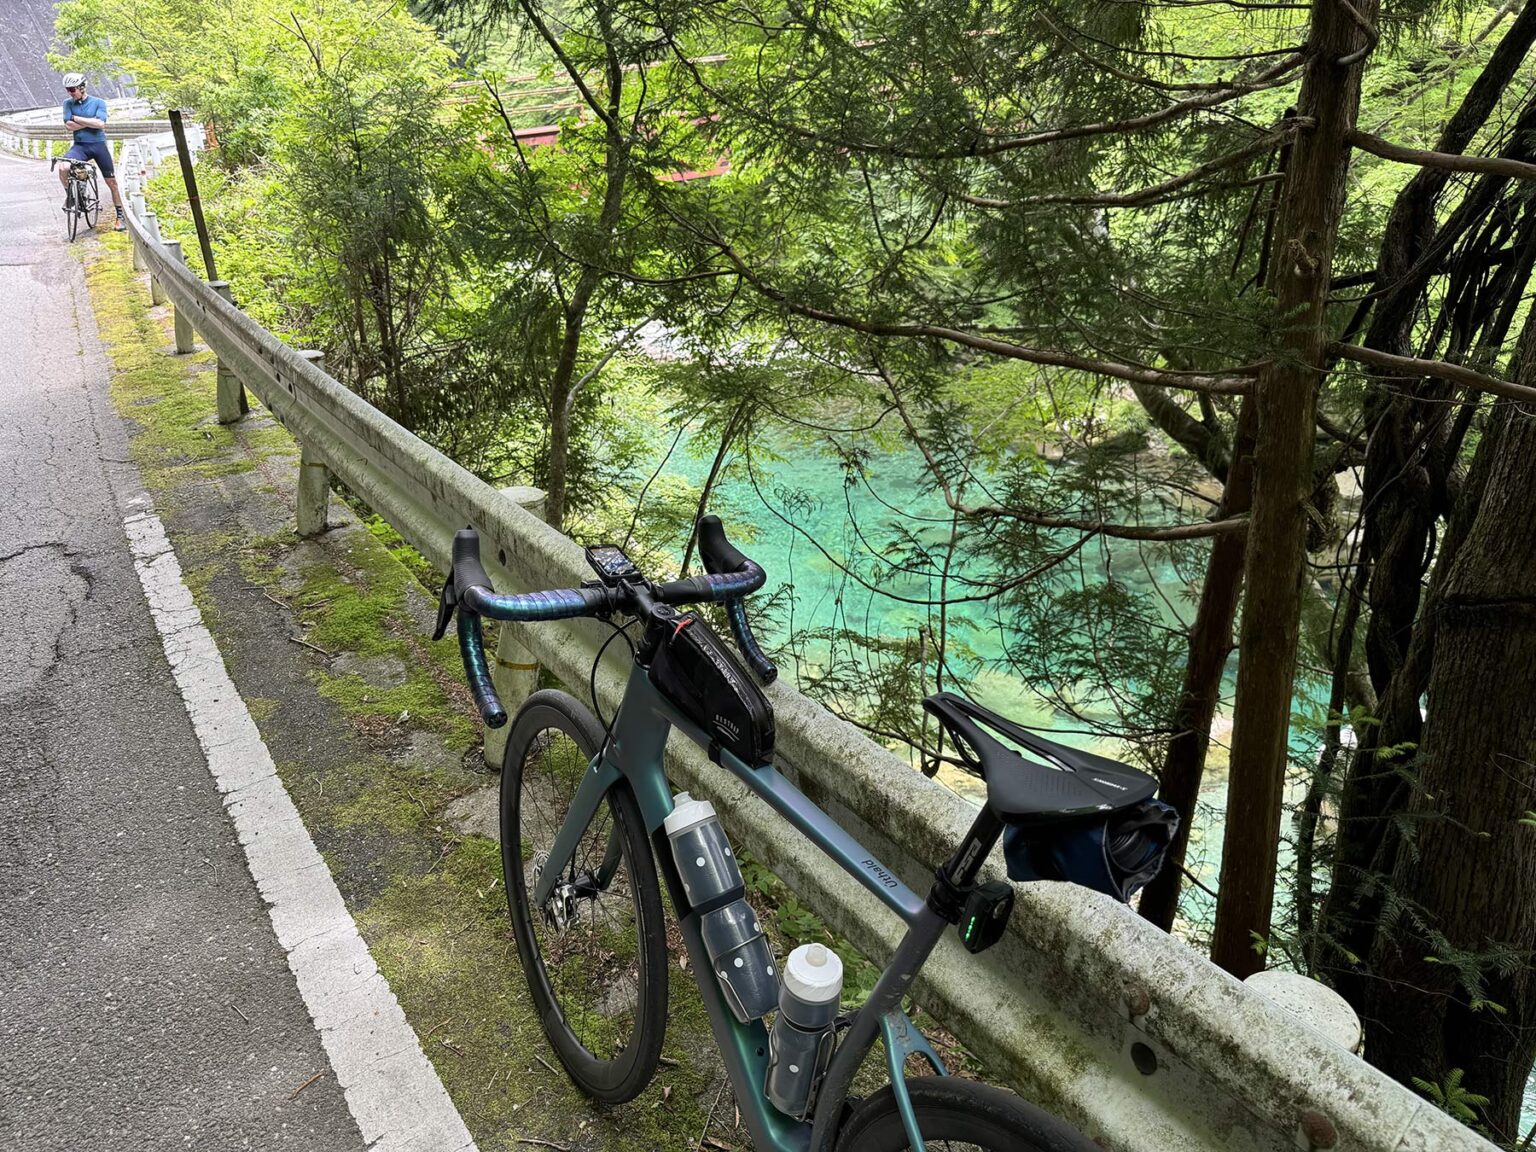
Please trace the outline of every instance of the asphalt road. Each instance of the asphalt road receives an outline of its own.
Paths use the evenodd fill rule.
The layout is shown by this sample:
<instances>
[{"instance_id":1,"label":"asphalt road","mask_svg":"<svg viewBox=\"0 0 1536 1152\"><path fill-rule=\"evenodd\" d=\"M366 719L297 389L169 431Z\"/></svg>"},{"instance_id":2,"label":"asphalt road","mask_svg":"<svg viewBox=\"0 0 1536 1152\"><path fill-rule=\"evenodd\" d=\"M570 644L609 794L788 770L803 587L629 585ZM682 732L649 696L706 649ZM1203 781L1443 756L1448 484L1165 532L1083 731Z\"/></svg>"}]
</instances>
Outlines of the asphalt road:
<instances>
[{"instance_id":1,"label":"asphalt road","mask_svg":"<svg viewBox=\"0 0 1536 1152\"><path fill-rule=\"evenodd\" d=\"M121 521L143 495L127 454L124 429L106 397L107 370L77 258L64 243L57 183L42 164L0 156L0 1146L9 1152L285 1148L343 1152L364 1147L280 949L177 692L131 561Z\"/></svg>"}]
</instances>

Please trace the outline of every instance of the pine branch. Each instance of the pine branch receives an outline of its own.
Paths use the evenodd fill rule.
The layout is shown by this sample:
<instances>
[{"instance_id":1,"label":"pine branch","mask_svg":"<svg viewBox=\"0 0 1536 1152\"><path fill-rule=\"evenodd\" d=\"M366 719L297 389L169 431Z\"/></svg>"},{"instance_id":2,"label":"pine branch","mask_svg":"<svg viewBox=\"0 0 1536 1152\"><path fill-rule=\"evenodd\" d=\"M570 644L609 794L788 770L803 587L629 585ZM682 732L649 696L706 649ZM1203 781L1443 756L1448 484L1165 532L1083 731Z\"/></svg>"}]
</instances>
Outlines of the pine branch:
<instances>
[{"instance_id":1,"label":"pine branch","mask_svg":"<svg viewBox=\"0 0 1536 1152\"><path fill-rule=\"evenodd\" d=\"M1328 344L1327 353L1340 358L1400 372L1405 380L1429 376L1449 381L1474 390L1528 403L1536 402L1536 388L1507 381L1486 375L1468 367L1449 362L1394 355L1363 346L1335 343Z\"/></svg>"},{"instance_id":2,"label":"pine branch","mask_svg":"<svg viewBox=\"0 0 1536 1152\"><path fill-rule=\"evenodd\" d=\"M1499 157L1482 157L1415 149L1393 143L1363 131L1353 130L1348 135L1348 142L1353 146L1371 154L1394 161L1447 171L1485 174L1525 180L1536 180L1536 164Z\"/></svg>"},{"instance_id":3,"label":"pine branch","mask_svg":"<svg viewBox=\"0 0 1536 1152\"><path fill-rule=\"evenodd\" d=\"M836 556L808 529L798 521L787 516L769 502L758 481L749 452L746 458L748 479L763 506L787 528L807 541L833 569L868 591L892 601L919 607L949 607L962 604L989 602L1012 590L1037 580L1047 572L1069 560L1094 539L1094 534L1086 533L1058 552L1026 571L1002 581L992 582L975 579L965 580L967 586L988 589L977 594L937 599L904 596L873 583L854 570L845 560Z\"/></svg>"},{"instance_id":4,"label":"pine branch","mask_svg":"<svg viewBox=\"0 0 1536 1152\"><path fill-rule=\"evenodd\" d=\"M1506 18L1522 6L1525 0L1506 0L1489 21L1467 44L1447 49L1443 54L1444 65L1436 71L1422 75L1408 91L1394 94L1393 110L1376 125L1375 132L1379 133L1390 125L1393 119L1412 109L1433 86L1455 75L1460 66L1461 58L1481 44Z\"/></svg>"},{"instance_id":5,"label":"pine branch","mask_svg":"<svg viewBox=\"0 0 1536 1152\"><path fill-rule=\"evenodd\" d=\"M1214 478L1225 483L1230 465L1230 450L1225 438L1214 424L1195 419L1163 389L1141 384L1132 384L1131 389L1147 414L1157 427L1199 461ZM1202 392L1201 399L1207 398Z\"/></svg>"},{"instance_id":6,"label":"pine branch","mask_svg":"<svg viewBox=\"0 0 1536 1152\"><path fill-rule=\"evenodd\" d=\"M1149 542L1158 541L1162 542L1201 539L1246 532L1250 518L1244 515L1204 522L1159 526L1130 525L1046 515L1016 506L993 504L970 505L959 503L953 508L965 516L1009 519L1041 528L1079 531L1088 535Z\"/></svg>"},{"instance_id":7,"label":"pine branch","mask_svg":"<svg viewBox=\"0 0 1536 1152\"><path fill-rule=\"evenodd\" d=\"M1252 378L1262 365L1244 365L1242 371L1245 375L1217 375L1169 371L1085 357L1058 351L1037 349L942 325L875 321L838 313L792 300L782 291L765 282L726 241L716 236L702 237L719 249L747 284L765 298L775 301L791 313L826 324L874 336L937 339L1007 358L1139 383L1225 395L1241 395L1253 390ZM668 211L678 223L702 236L695 227Z\"/></svg>"},{"instance_id":8,"label":"pine branch","mask_svg":"<svg viewBox=\"0 0 1536 1152\"><path fill-rule=\"evenodd\" d=\"M914 444L922 455L948 507L964 516L1002 518L1049 529L1072 530L1084 533L1086 540L1096 536L1145 541L1168 541L1198 539L1246 531L1248 518L1241 516L1199 523L1158 526L1131 525L1048 515L1034 510L994 503L971 505L957 498L938 460L912 420L888 371L878 359L873 362L889 390L893 402Z\"/></svg>"},{"instance_id":9,"label":"pine branch","mask_svg":"<svg viewBox=\"0 0 1536 1152\"><path fill-rule=\"evenodd\" d=\"M1261 91L1287 84L1309 57L1307 50L1293 52L1248 80L1236 80L1222 88L1177 101L1152 112L1118 120L1063 127L1025 135L977 140L960 149L927 150L834 136L768 115L749 105L733 104L722 91L709 85L691 59L669 38L675 59L690 74L696 86L721 105L768 128L806 141L845 151L921 161L947 161L993 156L1016 150L1101 135L1136 133Z\"/></svg>"},{"instance_id":10,"label":"pine branch","mask_svg":"<svg viewBox=\"0 0 1536 1152\"><path fill-rule=\"evenodd\" d=\"M1311 125L1309 120L1293 119L1286 122L1285 129L1270 133L1235 151L1226 154L1163 182L1130 192L1060 193L1039 194L1011 200L996 199L960 194L956 197L966 203L981 207L1004 209L1022 206L1059 205L1127 208L1150 206L1204 178L1271 149L1288 137L1296 127ZM1278 174L1265 174L1255 179L1228 186L1236 188L1278 179Z\"/></svg>"},{"instance_id":11,"label":"pine branch","mask_svg":"<svg viewBox=\"0 0 1536 1152\"><path fill-rule=\"evenodd\" d=\"M627 135L617 119L589 87L582 71L566 51L559 38L552 32L531 0L517 0L526 18L560 63L584 102L615 138L622 139Z\"/></svg>"},{"instance_id":12,"label":"pine branch","mask_svg":"<svg viewBox=\"0 0 1536 1152\"><path fill-rule=\"evenodd\" d=\"M1183 189L1169 194L1141 199L1129 204L1120 194L1107 193L1072 196L1065 194L1053 203L1076 206L1123 207L1147 208L1212 194L1237 191L1279 183L1284 175L1278 172L1271 172L1244 179ZM1019 205L1030 206L1051 202L1048 196L1015 200L977 196L959 192L950 192L954 199L977 207L993 209L1009 209Z\"/></svg>"}]
</instances>

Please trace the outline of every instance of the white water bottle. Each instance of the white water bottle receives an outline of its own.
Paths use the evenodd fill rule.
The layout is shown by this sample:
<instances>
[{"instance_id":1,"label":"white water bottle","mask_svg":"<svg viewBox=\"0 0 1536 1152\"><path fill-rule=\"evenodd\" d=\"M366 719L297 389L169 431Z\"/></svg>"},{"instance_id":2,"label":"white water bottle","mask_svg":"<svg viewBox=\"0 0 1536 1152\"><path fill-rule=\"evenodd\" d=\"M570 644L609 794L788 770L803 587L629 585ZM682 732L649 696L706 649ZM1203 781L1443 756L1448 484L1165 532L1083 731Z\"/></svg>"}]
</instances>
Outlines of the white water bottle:
<instances>
[{"instance_id":1,"label":"white water bottle","mask_svg":"<svg viewBox=\"0 0 1536 1152\"><path fill-rule=\"evenodd\" d=\"M816 1090L832 1055L844 971L839 956L819 943L796 947L784 966L778 1013L770 1033L770 1061L763 1090L776 1109L799 1120L809 1114Z\"/></svg>"}]
</instances>

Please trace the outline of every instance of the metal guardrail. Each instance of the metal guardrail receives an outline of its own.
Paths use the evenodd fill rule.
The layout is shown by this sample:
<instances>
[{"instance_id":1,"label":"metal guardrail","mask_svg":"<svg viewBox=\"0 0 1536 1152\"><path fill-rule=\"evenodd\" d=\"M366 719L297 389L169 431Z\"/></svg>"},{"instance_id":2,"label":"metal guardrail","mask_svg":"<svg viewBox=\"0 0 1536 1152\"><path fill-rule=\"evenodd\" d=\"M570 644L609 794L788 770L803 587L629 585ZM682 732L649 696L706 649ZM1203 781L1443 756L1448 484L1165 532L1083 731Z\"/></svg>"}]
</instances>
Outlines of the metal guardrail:
<instances>
[{"instance_id":1,"label":"metal guardrail","mask_svg":"<svg viewBox=\"0 0 1536 1152\"><path fill-rule=\"evenodd\" d=\"M926 969L916 997L1002 1077L1114 1149L1126 1152L1280 1152L1297 1148L1413 1152L1472 1152L1492 1145L1118 904L1072 885L1020 885L1017 908L1004 942L975 958L949 936ZM447 570L452 532L468 523L480 530L487 567L499 589L571 586L587 576L578 547L529 512L396 424L242 312L227 298L228 286L204 284L180 257L180 244L165 245L131 175L129 224L137 266L151 276L153 298L175 306L179 349L190 350L192 328L220 358L219 419L238 420L242 385L253 392L302 445L300 529L324 527L324 486L315 484L327 470L341 479L441 570ZM781 681L768 690L778 718L778 762L805 791L841 820L911 885L925 887L934 863L948 854L970 823L971 807ZM835 928L876 961L889 958L901 925L750 792L691 747L675 749L668 766L675 783L712 797L732 833ZM584 684L602 632L594 621L507 628L504 636L536 653L538 661L566 684ZM622 689L622 659L603 667L597 686L612 709ZM135 152L125 166L133 173L150 166Z\"/></svg>"},{"instance_id":2,"label":"metal guardrail","mask_svg":"<svg viewBox=\"0 0 1536 1152\"><path fill-rule=\"evenodd\" d=\"M59 109L55 107L11 114L0 118L0 150L48 161L63 151L57 145L72 139L72 133L63 127ZM109 118L105 132L109 141L130 141L160 133L169 133L169 120L146 115L150 109L143 100L109 100Z\"/></svg>"}]
</instances>

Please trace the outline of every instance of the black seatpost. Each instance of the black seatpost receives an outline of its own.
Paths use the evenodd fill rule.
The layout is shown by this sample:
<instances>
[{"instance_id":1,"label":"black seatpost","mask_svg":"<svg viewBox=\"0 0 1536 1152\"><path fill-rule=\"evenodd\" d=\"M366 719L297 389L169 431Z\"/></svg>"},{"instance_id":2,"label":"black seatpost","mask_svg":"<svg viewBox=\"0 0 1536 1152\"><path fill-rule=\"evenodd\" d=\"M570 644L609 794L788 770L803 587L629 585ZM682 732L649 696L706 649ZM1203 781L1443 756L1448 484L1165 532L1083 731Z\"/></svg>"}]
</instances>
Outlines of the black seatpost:
<instances>
[{"instance_id":1,"label":"black seatpost","mask_svg":"<svg viewBox=\"0 0 1536 1152\"><path fill-rule=\"evenodd\" d=\"M927 900L928 906L951 923L959 922L966 895L974 887L980 871L1004 831L1005 824L989 805L983 804L972 825L951 858L936 870L935 881Z\"/></svg>"}]
</instances>

